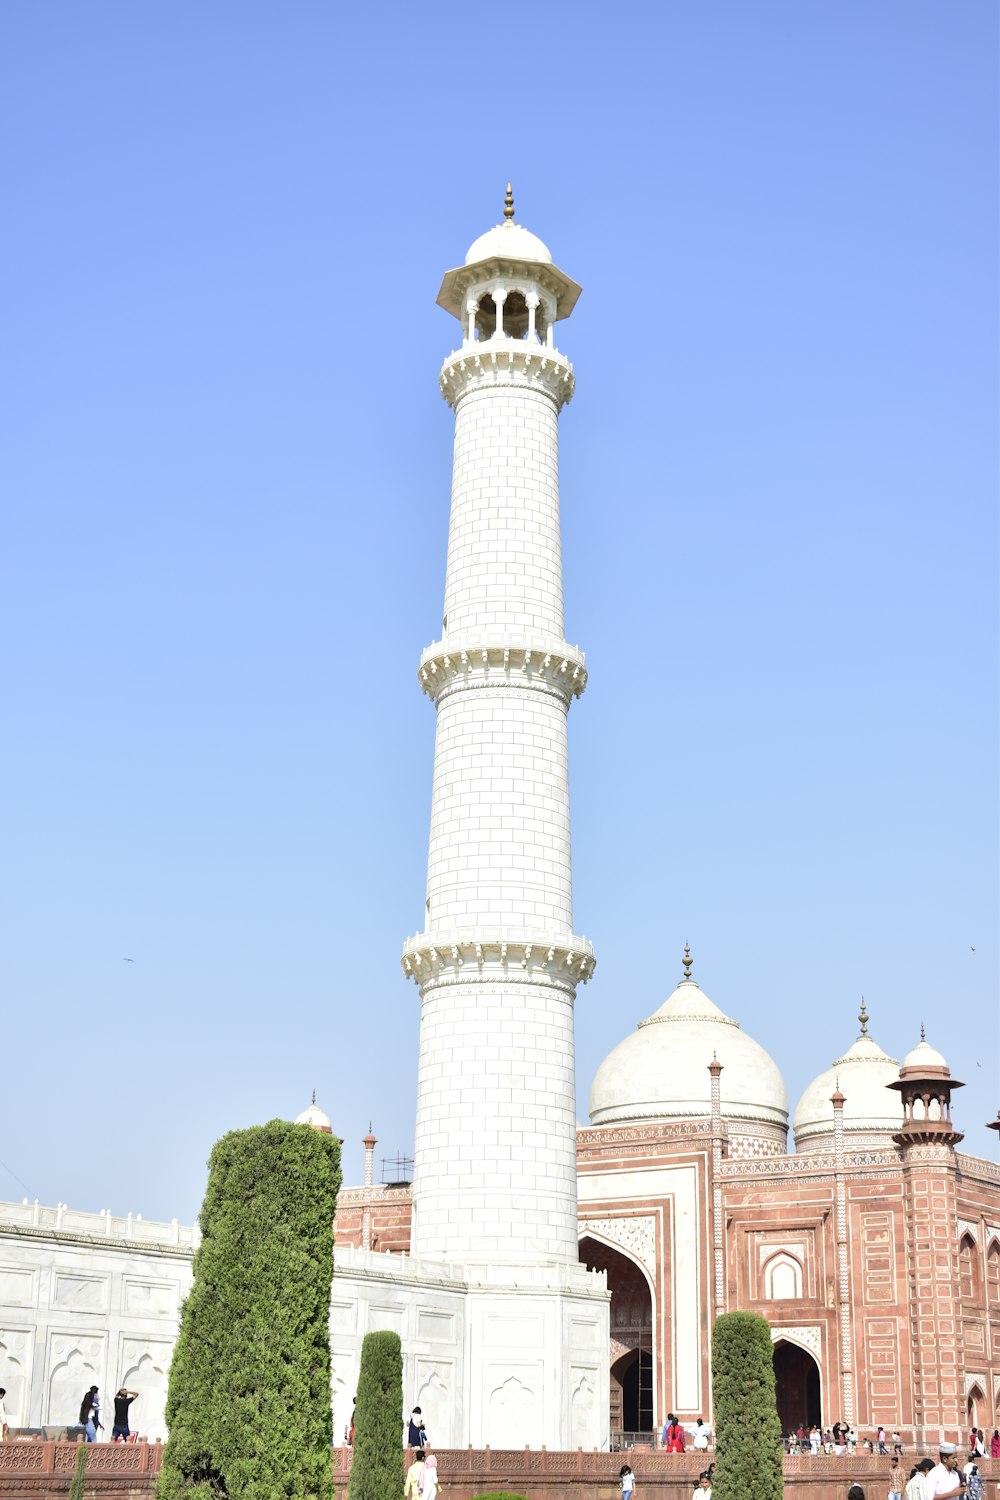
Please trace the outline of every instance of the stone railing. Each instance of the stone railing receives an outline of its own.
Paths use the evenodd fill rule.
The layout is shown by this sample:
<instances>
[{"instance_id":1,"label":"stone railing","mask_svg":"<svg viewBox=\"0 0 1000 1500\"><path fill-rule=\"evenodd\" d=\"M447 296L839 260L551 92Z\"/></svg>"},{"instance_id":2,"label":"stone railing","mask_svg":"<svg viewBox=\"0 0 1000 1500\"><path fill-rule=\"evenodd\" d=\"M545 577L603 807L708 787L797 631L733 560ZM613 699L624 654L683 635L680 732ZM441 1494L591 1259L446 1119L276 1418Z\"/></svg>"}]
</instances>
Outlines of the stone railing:
<instances>
[{"instance_id":1,"label":"stone railing","mask_svg":"<svg viewBox=\"0 0 1000 1500\"><path fill-rule=\"evenodd\" d=\"M71 1476L76 1466L79 1443L67 1441L21 1440L16 1438L0 1445L0 1486L6 1478L16 1476L18 1480L30 1476ZM158 1443L97 1443L87 1445L86 1488L90 1492L92 1479L107 1477L157 1475L162 1467L163 1446ZM0 1494L10 1491L0 1487Z\"/></svg>"},{"instance_id":2,"label":"stone railing","mask_svg":"<svg viewBox=\"0 0 1000 1500\"><path fill-rule=\"evenodd\" d=\"M52 1208L36 1202L0 1202L0 1232L29 1236L36 1234L49 1238L54 1234L90 1240L108 1240L167 1249L178 1248L190 1251L196 1248L199 1236L197 1226L183 1225L176 1220L166 1223L143 1219L141 1215L115 1216L109 1210L101 1212L74 1210L61 1203Z\"/></svg>"},{"instance_id":3,"label":"stone railing","mask_svg":"<svg viewBox=\"0 0 1000 1500\"><path fill-rule=\"evenodd\" d=\"M526 1495L532 1500L613 1500L619 1492L619 1469L627 1461L636 1473L637 1487L654 1490L660 1500L689 1500L700 1471L715 1455L689 1452L679 1455L637 1446L625 1453L592 1450L494 1449L435 1450L447 1500L470 1500L489 1491L504 1490ZM881 1500L888 1476L888 1458L858 1453L839 1456L787 1455L783 1462L785 1492L795 1500L842 1500L849 1484L859 1483L874 1500ZM0 1445L0 1497L48 1496L67 1494L79 1445L73 1442L15 1441ZM107 1500L128 1500L151 1495L164 1453L161 1444L92 1444L87 1449L86 1490ZM345 1500L352 1450L338 1446L331 1454L336 1500ZM992 1485L1000 1478L1000 1459L980 1461L983 1478ZM400 1486L412 1452L401 1453ZM907 1474L912 1461L909 1448L902 1464Z\"/></svg>"}]
</instances>

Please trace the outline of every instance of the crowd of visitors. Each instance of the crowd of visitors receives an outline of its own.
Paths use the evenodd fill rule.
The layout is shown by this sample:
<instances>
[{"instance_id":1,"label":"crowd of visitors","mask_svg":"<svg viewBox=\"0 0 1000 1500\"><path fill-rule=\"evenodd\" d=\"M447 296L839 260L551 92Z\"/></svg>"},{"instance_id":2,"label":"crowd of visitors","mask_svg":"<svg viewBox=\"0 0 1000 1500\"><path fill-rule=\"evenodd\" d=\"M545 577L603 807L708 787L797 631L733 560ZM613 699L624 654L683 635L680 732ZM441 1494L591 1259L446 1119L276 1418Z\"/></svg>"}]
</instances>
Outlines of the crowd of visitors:
<instances>
[{"instance_id":1,"label":"crowd of visitors","mask_svg":"<svg viewBox=\"0 0 1000 1500\"><path fill-rule=\"evenodd\" d=\"M983 1500L985 1489L977 1459L985 1455L982 1432L972 1431L968 1461L963 1465L954 1444L940 1443L937 1464L932 1457L924 1457L910 1469L908 1478L903 1482L903 1469L897 1458L892 1459L888 1500ZM854 1483L847 1492L847 1500L866 1500L863 1487Z\"/></svg>"},{"instance_id":2,"label":"crowd of visitors","mask_svg":"<svg viewBox=\"0 0 1000 1500\"><path fill-rule=\"evenodd\" d=\"M786 1451L791 1454L810 1453L843 1454L858 1451L886 1456L891 1452L897 1456L903 1456L903 1447L899 1432L894 1430L888 1435L884 1426L879 1426L872 1435L860 1438L853 1425L840 1421L822 1429L817 1423L807 1427L801 1423L797 1429L786 1436L785 1443Z\"/></svg>"}]
</instances>

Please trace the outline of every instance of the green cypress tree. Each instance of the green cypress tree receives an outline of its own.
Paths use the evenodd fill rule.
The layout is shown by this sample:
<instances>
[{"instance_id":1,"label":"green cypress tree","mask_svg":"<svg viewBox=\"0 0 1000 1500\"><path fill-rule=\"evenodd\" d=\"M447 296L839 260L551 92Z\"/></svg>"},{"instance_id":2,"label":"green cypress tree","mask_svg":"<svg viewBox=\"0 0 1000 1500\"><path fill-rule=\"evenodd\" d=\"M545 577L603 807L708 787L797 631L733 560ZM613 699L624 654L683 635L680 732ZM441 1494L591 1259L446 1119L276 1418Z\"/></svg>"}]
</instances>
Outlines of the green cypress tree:
<instances>
[{"instance_id":1,"label":"green cypress tree","mask_svg":"<svg viewBox=\"0 0 1000 1500\"><path fill-rule=\"evenodd\" d=\"M228 1134L214 1146L200 1222L202 1240L195 1257L193 1287L185 1302L169 1378L166 1417L169 1433L157 1495L168 1500L332 1500L329 1310L333 1262L332 1223L340 1184L339 1145L334 1136L275 1119L264 1126Z\"/></svg>"},{"instance_id":2,"label":"green cypress tree","mask_svg":"<svg viewBox=\"0 0 1000 1500\"><path fill-rule=\"evenodd\" d=\"M712 1481L713 1500L779 1500L783 1493L782 1438L776 1404L772 1341L767 1320L748 1312L733 1312L719 1316L712 1329L712 1385L717 1454Z\"/></svg>"},{"instance_id":3,"label":"green cypress tree","mask_svg":"<svg viewBox=\"0 0 1000 1500\"><path fill-rule=\"evenodd\" d=\"M85 1474L88 1457L88 1445L82 1440L78 1445L78 1449L74 1471L69 1490L69 1500L84 1500L85 1488Z\"/></svg>"},{"instance_id":4,"label":"green cypress tree","mask_svg":"<svg viewBox=\"0 0 1000 1500\"><path fill-rule=\"evenodd\" d=\"M368 1333L363 1340L355 1414L354 1439L347 1500L399 1500L403 1486L402 1449L403 1404L401 1343L398 1334L388 1331Z\"/></svg>"}]
</instances>

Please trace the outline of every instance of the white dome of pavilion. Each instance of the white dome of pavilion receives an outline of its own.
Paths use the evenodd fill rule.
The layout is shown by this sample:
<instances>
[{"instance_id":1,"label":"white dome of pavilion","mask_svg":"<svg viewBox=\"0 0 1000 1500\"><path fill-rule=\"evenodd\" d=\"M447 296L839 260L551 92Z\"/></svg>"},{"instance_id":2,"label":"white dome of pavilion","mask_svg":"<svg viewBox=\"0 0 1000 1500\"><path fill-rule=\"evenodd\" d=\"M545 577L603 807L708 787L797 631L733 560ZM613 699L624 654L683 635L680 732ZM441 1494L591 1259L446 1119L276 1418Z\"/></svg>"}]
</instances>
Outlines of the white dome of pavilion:
<instances>
[{"instance_id":1,"label":"white dome of pavilion","mask_svg":"<svg viewBox=\"0 0 1000 1500\"><path fill-rule=\"evenodd\" d=\"M921 1039L916 1046L907 1053L901 1065L902 1069L943 1069L949 1072L949 1066L943 1055L926 1041L921 1027Z\"/></svg>"},{"instance_id":2,"label":"white dome of pavilion","mask_svg":"<svg viewBox=\"0 0 1000 1500\"><path fill-rule=\"evenodd\" d=\"M493 227L475 240L466 255L465 262L466 266L496 257L512 260L552 264L552 256L545 244L534 234L511 219Z\"/></svg>"},{"instance_id":3,"label":"white dome of pavilion","mask_svg":"<svg viewBox=\"0 0 1000 1500\"><path fill-rule=\"evenodd\" d=\"M332 1123L324 1111L317 1106L314 1090L310 1105L296 1117L294 1123L308 1126L324 1133L332 1134Z\"/></svg>"},{"instance_id":4,"label":"white dome of pavilion","mask_svg":"<svg viewBox=\"0 0 1000 1500\"><path fill-rule=\"evenodd\" d=\"M796 1151L806 1153L832 1149L834 1130L833 1094L838 1087L844 1096L843 1121L846 1138L863 1135L866 1143L888 1145L892 1135L900 1129L903 1119L901 1096L888 1087L899 1080L899 1062L889 1056L867 1032L867 1013L862 1003L860 1034L847 1052L809 1084L800 1099L793 1116Z\"/></svg>"},{"instance_id":5,"label":"white dome of pavilion","mask_svg":"<svg viewBox=\"0 0 1000 1500\"><path fill-rule=\"evenodd\" d=\"M711 1078L709 1067L715 1057L722 1066L720 1085L722 1115L727 1119L754 1122L782 1132L787 1128L787 1096L781 1073L769 1054L716 1006L687 974L663 1005L607 1056L597 1071L590 1094L589 1111L593 1126L619 1121L646 1121L669 1118L703 1118L711 1113Z\"/></svg>"},{"instance_id":6,"label":"white dome of pavilion","mask_svg":"<svg viewBox=\"0 0 1000 1500\"><path fill-rule=\"evenodd\" d=\"M521 225L514 222L514 202L511 184L507 183L504 211L504 221L477 238L470 247L465 259L466 266L494 258L541 263L551 266L552 258L546 245L536 236Z\"/></svg>"}]
</instances>

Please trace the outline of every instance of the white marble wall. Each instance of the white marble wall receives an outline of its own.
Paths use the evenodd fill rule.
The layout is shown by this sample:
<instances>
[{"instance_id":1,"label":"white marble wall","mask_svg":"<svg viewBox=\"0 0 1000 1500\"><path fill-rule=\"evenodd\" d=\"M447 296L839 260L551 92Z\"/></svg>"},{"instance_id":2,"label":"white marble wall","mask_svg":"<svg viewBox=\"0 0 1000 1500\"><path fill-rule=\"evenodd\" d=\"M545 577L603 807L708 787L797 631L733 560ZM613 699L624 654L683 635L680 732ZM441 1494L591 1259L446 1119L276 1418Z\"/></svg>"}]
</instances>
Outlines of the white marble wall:
<instances>
[{"instance_id":1,"label":"white marble wall","mask_svg":"<svg viewBox=\"0 0 1000 1500\"><path fill-rule=\"evenodd\" d=\"M432 1441L440 1447L541 1445L557 1447L593 1446L607 1440L608 1384L608 1298L605 1282L578 1265L549 1267L473 1267L344 1248L336 1250L330 1319L334 1442L343 1442L357 1388L362 1341L367 1332L385 1328L399 1332L404 1352L404 1406L421 1405ZM0 1202L0 1384L7 1389L6 1407L14 1427L74 1424L83 1393L92 1383L100 1386L110 1438L113 1392L122 1384L141 1393L132 1410L132 1428L152 1440L167 1437L163 1417L170 1360L178 1329L180 1305L191 1283L194 1231L169 1225L143 1225L141 1243L118 1237L128 1221L114 1220L107 1235L104 1215L74 1214L71 1229L54 1229L56 1210L40 1210L41 1223L31 1223L33 1209Z\"/></svg>"},{"instance_id":2,"label":"white marble wall","mask_svg":"<svg viewBox=\"0 0 1000 1500\"><path fill-rule=\"evenodd\" d=\"M13 1426L69 1425L76 1421L83 1392L93 1383L101 1388L108 1437L113 1423L111 1395L122 1384L141 1392L132 1409L132 1428L151 1439L166 1437L163 1415L170 1359L179 1324L180 1305L190 1285L194 1231L176 1224L162 1224L4 1202L0 1207L0 1385L7 1387L6 1407Z\"/></svg>"}]
</instances>

